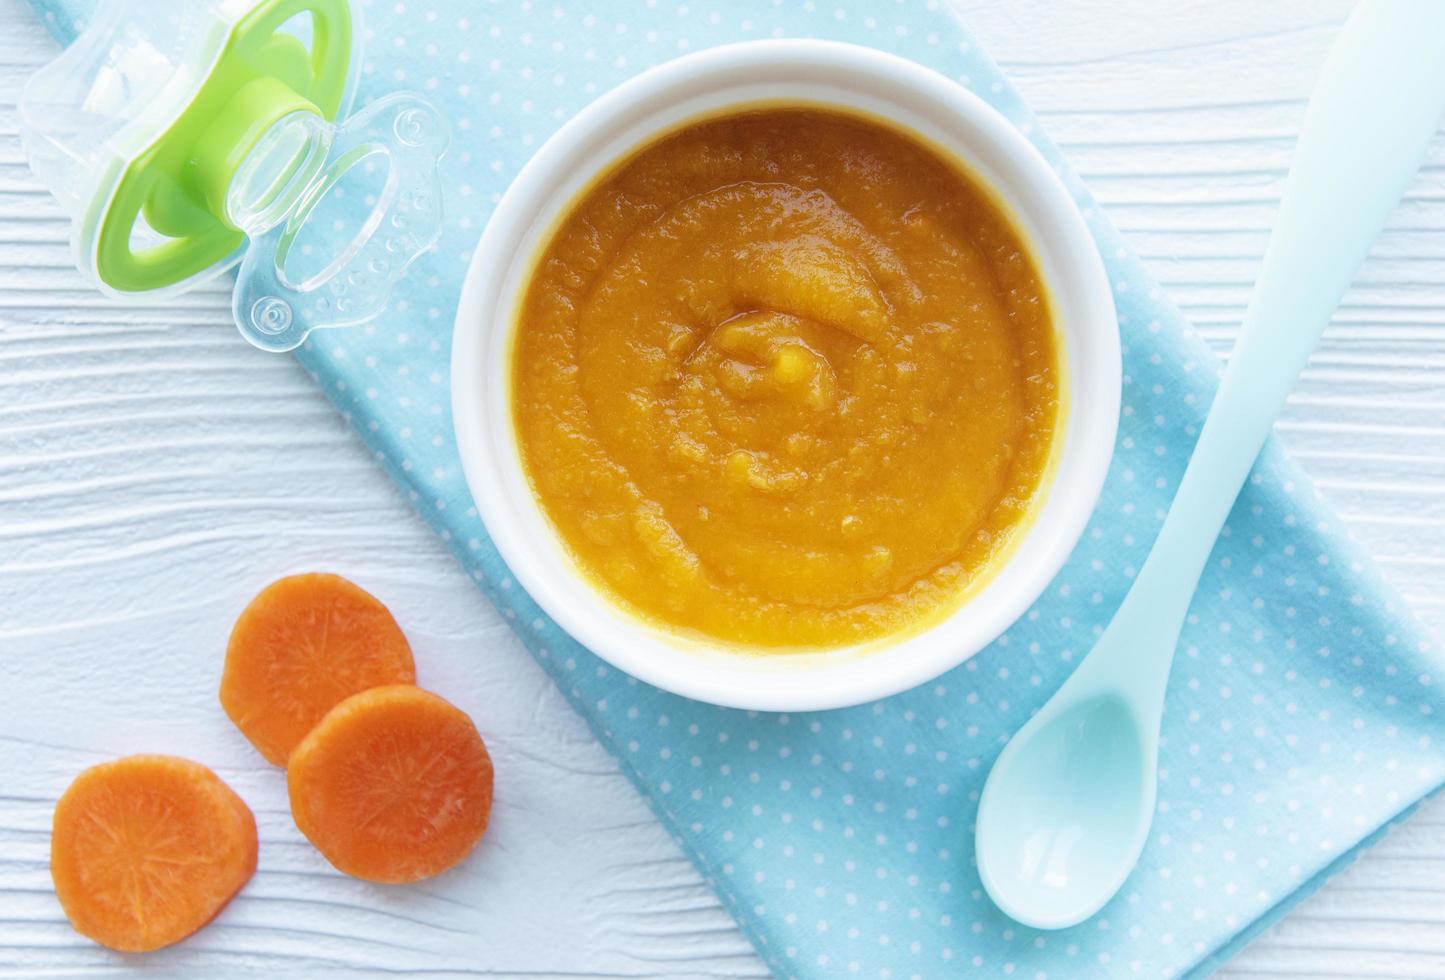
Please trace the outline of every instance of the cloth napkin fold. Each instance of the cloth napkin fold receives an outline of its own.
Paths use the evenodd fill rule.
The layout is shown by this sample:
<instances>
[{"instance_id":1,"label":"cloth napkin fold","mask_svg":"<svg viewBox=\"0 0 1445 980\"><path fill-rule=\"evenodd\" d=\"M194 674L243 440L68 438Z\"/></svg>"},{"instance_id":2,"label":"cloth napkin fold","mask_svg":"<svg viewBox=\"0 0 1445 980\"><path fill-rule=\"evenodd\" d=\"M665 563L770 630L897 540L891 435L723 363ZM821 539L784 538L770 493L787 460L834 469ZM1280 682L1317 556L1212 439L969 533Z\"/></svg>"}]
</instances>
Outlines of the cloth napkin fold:
<instances>
[{"instance_id":1,"label":"cloth napkin fold","mask_svg":"<svg viewBox=\"0 0 1445 980\"><path fill-rule=\"evenodd\" d=\"M455 140L444 166L448 223L438 249L415 266L383 320L361 329L315 335L299 358L612 751L778 976L950 977L974 969L1026 977L1204 973L1306 894L1383 826L1441 782L1439 670L1428 642L1300 473L1273 444L1265 451L1214 552L1185 627L1164 718L1157 820L1137 872L1097 918L1070 930L1044 934L1010 923L982 894L973 861L972 827L982 781L1003 742L1066 677L1106 624L1152 543L1216 385L1217 363L1110 226L999 71L942 3L776 3L765 0L638 0L634 2L367 1L362 100L407 87L433 98L452 118ZM687 702L622 676L565 636L512 581L472 507L453 442L447 387L451 319L471 250L492 207L518 167L559 124L598 94L651 64L709 45L772 36L822 36L871 45L923 62L978 93L1014 122L1057 167L1079 202L1114 283L1125 356L1123 410L1116 454L1098 510L1071 560L1036 606L992 646L939 681L872 705L812 715L759 715ZM31 0L63 39L71 35L89 0Z\"/></svg>"}]
</instances>

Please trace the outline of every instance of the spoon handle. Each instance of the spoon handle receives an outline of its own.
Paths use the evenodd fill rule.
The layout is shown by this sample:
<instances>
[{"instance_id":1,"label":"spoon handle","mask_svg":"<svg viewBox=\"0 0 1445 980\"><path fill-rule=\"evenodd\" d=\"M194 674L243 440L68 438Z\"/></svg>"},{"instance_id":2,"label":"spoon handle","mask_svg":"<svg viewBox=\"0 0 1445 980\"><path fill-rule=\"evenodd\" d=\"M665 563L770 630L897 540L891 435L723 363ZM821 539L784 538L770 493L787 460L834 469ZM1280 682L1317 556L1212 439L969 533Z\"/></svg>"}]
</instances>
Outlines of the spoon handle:
<instances>
[{"instance_id":1,"label":"spoon handle","mask_svg":"<svg viewBox=\"0 0 1445 980\"><path fill-rule=\"evenodd\" d=\"M1419 166L1445 107L1445 3L1440 0L1361 0L1335 42L1308 107L1280 209L1229 365L1160 535L1125 603L1176 634L1215 540L1295 380L1356 271Z\"/></svg>"}]
</instances>

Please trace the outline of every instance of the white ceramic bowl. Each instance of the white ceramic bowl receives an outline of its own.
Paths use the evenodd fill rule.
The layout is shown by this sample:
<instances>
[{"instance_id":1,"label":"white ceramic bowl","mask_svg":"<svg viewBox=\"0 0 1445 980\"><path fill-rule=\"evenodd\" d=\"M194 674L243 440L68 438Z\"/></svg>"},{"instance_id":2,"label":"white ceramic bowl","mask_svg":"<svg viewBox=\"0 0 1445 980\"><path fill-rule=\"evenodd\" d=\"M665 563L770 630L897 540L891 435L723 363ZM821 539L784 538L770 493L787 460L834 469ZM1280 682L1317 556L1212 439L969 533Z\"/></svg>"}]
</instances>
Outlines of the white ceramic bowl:
<instances>
[{"instance_id":1,"label":"white ceramic bowl","mask_svg":"<svg viewBox=\"0 0 1445 980\"><path fill-rule=\"evenodd\" d=\"M525 166L500 202L474 254L457 313L452 360L454 426L469 487L492 539L518 582L563 629L617 668L668 691L722 705L763 710L807 710L846 706L880 698L931 680L975 654L1023 614L1061 567L1086 525L1105 476L1114 443L1120 392L1120 352L1114 308L1105 272L1080 213L1050 165L1004 117L962 87L917 64L867 48L822 41L760 41L708 49L651 69L603 96L564 125ZM1066 392L1064 423L1046 496L1009 557L984 588L936 626L898 639L820 653L760 655L680 636L637 619L600 594L575 567L535 499L521 467L510 405L509 366L515 315L536 257L561 214L593 180L636 149L688 123L763 103L829 106L886 119L958 159L1002 200L1026 238L1050 294L1060 337Z\"/></svg>"}]
</instances>

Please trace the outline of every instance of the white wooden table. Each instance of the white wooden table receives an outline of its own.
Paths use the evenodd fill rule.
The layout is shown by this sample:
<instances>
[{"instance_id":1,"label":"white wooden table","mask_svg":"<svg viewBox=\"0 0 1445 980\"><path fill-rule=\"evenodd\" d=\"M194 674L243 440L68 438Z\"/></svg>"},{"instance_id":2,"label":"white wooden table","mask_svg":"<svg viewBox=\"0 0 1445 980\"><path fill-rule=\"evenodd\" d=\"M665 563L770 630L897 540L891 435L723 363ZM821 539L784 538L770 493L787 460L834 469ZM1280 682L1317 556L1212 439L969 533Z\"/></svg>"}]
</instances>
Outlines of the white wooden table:
<instances>
[{"instance_id":1,"label":"white wooden table","mask_svg":"<svg viewBox=\"0 0 1445 980\"><path fill-rule=\"evenodd\" d=\"M122 308L86 288L71 266L61 214L26 170L16 136L14 103L25 76L54 50L20 0L0 0L0 974L30 975L132 964L99 952L69 931L48 888L48 823L53 799L79 767L122 751L177 751L215 765L257 809L267 867L216 927L149 965L208 977L255 966L290 974L347 964L399 967L438 947L465 951L467 970L494 976L599 977L761 976L765 970L648 810L494 613L291 360L251 351L236 335L220 288L161 307ZM1349 0L957 0L974 34L1003 64L1105 206L1212 343L1227 351L1266 238L1308 89ZM223 718L214 697L229 622L258 586L285 571L328 567L353 576L390 603L414 642L421 680L472 710L491 743L501 776L494 828L470 872L465 908L442 892L399 902L358 885L351 900L308 898L322 866L289 825L281 777L261 763ZM1292 448L1430 625L1445 622L1445 143L1442 139L1304 377L1280 427ZM1230 976L1445 976L1445 800L1421 812L1232 962Z\"/></svg>"}]
</instances>

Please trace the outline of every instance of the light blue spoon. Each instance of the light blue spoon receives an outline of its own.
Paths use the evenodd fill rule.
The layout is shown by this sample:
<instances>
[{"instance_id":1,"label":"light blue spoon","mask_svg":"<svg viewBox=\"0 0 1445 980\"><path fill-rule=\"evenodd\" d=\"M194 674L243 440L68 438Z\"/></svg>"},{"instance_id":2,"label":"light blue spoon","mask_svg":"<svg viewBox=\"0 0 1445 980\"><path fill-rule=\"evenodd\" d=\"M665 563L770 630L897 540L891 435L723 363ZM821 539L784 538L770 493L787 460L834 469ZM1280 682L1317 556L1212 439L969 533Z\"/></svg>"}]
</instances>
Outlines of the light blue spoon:
<instances>
[{"instance_id":1,"label":"light blue spoon","mask_svg":"<svg viewBox=\"0 0 1445 980\"><path fill-rule=\"evenodd\" d=\"M977 864L985 889L1002 910L1020 922L1041 928L1071 927L1093 915L1116 893L1138 861L1155 811L1158 739L1166 683L1183 620L1214 541L1301 368L1380 229L1418 167L1445 107L1445 0L1362 0L1337 39L1307 111L1276 225L1228 368L1166 521L1136 581L1094 649L1052 699L1012 738L995 764L982 794L976 828Z\"/></svg>"}]
</instances>

